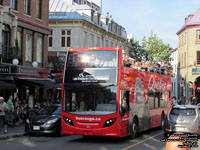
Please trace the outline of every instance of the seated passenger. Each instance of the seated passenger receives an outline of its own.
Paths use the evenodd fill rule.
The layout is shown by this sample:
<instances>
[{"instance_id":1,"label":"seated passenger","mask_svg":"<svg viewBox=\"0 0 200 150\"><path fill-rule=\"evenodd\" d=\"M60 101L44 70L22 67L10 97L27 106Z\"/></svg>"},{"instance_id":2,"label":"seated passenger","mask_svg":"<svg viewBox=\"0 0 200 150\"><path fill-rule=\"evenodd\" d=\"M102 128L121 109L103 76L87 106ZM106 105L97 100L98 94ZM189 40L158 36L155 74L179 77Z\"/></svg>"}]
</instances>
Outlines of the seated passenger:
<instances>
[{"instance_id":1,"label":"seated passenger","mask_svg":"<svg viewBox=\"0 0 200 150\"><path fill-rule=\"evenodd\" d=\"M124 67L130 67L131 66L131 62L129 60L129 56L127 55L125 55L125 58L123 63Z\"/></svg>"}]
</instances>

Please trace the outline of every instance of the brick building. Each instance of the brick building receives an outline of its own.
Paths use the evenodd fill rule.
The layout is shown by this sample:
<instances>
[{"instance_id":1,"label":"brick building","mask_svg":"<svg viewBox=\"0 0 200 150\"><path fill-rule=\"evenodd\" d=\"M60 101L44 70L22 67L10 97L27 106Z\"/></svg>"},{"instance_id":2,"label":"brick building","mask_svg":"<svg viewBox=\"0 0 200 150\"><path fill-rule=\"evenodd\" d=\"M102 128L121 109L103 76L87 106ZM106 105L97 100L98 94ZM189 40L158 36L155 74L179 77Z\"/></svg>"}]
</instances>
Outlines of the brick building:
<instances>
[{"instance_id":1,"label":"brick building","mask_svg":"<svg viewBox=\"0 0 200 150\"><path fill-rule=\"evenodd\" d=\"M13 88L19 95L21 99L27 99L27 96L32 95L35 100L36 91L37 92L39 91L44 92L44 87L49 86L42 81L43 80L48 80L48 76L49 70L44 68L48 67L47 66L48 58L48 36L51 32L51 30L48 26L49 6L49 0L0 0L0 30L0 36L0 55L0 87L10 83L16 85L16 89ZM6 88L3 90L8 90L7 94L13 92ZM37 82L39 79L42 82ZM8 94L3 96L8 97ZM12 60L15 59L15 62ZM42 88L43 90L39 89Z\"/></svg>"}]
</instances>

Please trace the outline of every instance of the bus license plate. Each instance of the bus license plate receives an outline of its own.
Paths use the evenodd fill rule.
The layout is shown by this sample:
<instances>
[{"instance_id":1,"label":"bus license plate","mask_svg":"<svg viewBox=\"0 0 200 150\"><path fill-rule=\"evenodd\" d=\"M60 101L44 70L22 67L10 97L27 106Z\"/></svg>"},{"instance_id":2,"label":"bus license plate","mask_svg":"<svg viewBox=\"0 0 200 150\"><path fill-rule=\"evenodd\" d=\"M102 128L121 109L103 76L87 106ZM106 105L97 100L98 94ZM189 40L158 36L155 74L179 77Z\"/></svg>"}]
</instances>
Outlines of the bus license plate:
<instances>
[{"instance_id":1,"label":"bus license plate","mask_svg":"<svg viewBox=\"0 0 200 150\"><path fill-rule=\"evenodd\" d=\"M184 131L184 128L176 128L176 131Z\"/></svg>"},{"instance_id":2,"label":"bus license plate","mask_svg":"<svg viewBox=\"0 0 200 150\"><path fill-rule=\"evenodd\" d=\"M33 130L40 130L40 126L33 126Z\"/></svg>"}]
</instances>

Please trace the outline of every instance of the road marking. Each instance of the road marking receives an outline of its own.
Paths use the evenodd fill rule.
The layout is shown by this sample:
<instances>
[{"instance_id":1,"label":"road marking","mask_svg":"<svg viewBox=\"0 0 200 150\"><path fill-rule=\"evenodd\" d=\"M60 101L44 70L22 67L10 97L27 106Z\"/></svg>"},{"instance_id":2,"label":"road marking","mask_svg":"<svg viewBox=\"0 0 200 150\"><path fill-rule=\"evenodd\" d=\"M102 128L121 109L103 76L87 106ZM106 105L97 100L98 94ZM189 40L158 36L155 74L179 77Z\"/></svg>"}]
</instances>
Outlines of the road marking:
<instances>
[{"instance_id":1,"label":"road marking","mask_svg":"<svg viewBox=\"0 0 200 150\"><path fill-rule=\"evenodd\" d=\"M146 141L147 141L156 137L164 133L162 132L158 134L150 137L141 141L138 142L134 144L122 149L123 150L128 150L128 149L140 144L145 142Z\"/></svg>"}]
</instances>

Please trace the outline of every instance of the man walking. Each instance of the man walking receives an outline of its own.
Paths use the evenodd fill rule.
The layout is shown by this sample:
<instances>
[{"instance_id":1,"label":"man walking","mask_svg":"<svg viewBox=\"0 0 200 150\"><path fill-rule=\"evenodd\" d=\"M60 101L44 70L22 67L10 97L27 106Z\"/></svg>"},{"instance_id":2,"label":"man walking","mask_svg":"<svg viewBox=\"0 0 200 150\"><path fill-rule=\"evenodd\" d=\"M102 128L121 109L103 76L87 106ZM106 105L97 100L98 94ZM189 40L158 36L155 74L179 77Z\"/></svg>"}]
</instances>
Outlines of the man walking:
<instances>
[{"instance_id":1,"label":"man walking","mask_svg":"<svg viewBox=\"0 0 200 150\"><path fill-rule=\"evenodd\" d=\"M7 122L5 116L8 109L8 107L6 103L4 102L4 98L2 97L0 97L0 124L2 120L3 121L4 129L4 133L7 133Z\"/></svg>"},{"instance_id":2,"label":"man walking","mask_svg":"<svg viewBox=\"0 0 200 150\"><path fill-rule=\"evenodd\" d=\"M13 97L14 96L10 95L8 101L7 102L8 108L9 122L11 126L14 126L14 110Z\"/></svg>"}]
</instances>

